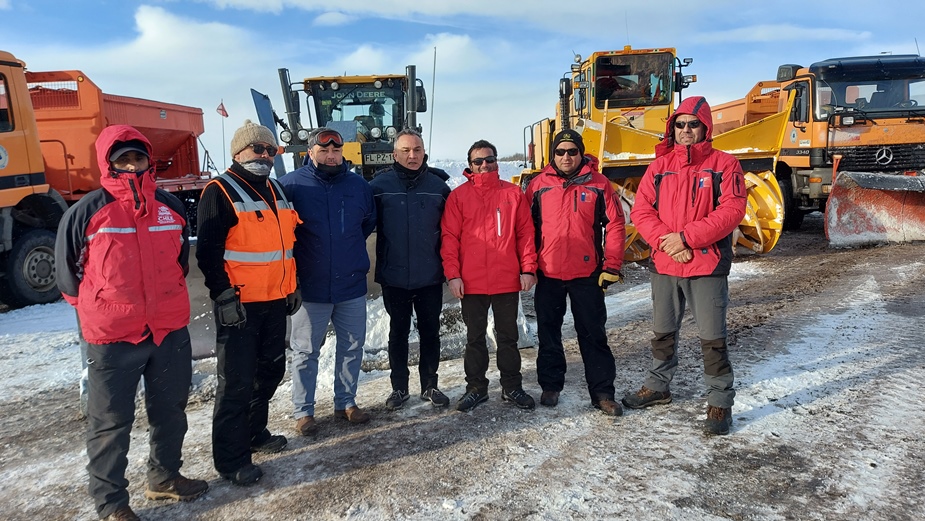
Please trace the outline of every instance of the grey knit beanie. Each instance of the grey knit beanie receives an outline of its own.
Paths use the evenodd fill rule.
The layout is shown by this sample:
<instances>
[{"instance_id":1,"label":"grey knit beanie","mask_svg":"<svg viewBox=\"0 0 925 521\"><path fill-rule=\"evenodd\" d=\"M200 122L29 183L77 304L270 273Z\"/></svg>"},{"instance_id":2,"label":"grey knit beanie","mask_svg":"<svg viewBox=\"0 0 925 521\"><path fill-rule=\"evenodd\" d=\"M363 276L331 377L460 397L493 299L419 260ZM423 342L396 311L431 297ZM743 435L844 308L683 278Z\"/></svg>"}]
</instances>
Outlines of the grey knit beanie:
<instances>
[{"instance_id":1,"label":"grey knit beanie","mask_svg":"<svg viewBox=\"0 0 925 521\"><path fill-rule=\"evenodd\" d=\"M231 141L230 147L231 155L234 156L248 146L255 143L267 143L275 146L277 143L272 131L266 127L252 122L248 119L244 122L243 126L236 130Z\"/></svg>"}]
</instances>

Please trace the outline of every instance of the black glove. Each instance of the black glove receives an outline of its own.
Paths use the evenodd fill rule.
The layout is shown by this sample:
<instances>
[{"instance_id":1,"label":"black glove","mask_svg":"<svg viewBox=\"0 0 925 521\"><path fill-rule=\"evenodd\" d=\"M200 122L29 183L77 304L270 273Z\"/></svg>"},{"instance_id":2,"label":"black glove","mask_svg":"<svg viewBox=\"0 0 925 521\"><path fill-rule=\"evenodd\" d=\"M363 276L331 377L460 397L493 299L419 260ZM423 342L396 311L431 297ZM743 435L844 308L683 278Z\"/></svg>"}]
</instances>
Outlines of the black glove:
<instances>
[{"instance_id":1,"label":"black glove","mask_svg":"<svg viewBox=\"0 0 925 521\"><path fill-rule=\"evenodd\" d=\"M600 274L598 282L600 287L605 290L612 284L618 282L622 284L624 282L622 273L618 270L613 270L605 269Z\"/></svg>"},{"instance_id":2,"label":"black glove","mask_svg":"<svg viewBox=\"0 0 925 521\"><path fill-rule=\"evenodd\" d=\"M301 293L299 288L296 288L294 292L290 294L286 297L287 305L287 314L290 316L294 315L300 308L302 304L302 298Z\"/></svg>"},{"instance_id":3,"label":"black glove","mask_svg":"<svg viewBox=\"0 0 925 521\"><path fill-rule=\"evenodd\" d=\"M240 294L238 288L228 288L222 292L214 302L214 312L221 325L228 327L243 327L246 321L246 312L240 300Z\"/></svg>"}]
</instances>

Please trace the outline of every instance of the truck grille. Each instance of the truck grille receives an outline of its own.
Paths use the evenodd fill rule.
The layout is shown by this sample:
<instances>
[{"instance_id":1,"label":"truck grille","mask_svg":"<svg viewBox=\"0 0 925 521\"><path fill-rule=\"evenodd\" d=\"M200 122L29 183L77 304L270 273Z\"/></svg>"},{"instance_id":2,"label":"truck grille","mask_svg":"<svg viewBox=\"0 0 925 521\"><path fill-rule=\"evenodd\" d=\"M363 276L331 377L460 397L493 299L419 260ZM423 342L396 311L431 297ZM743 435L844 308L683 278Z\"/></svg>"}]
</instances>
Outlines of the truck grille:
<instances>
[{"instance_id":1,"label":"truck grille","mask_svg":"<svg viewBox=\"0 0 925 521\"><path fill-rule=\"evenodd\" d=\"M917 170L925 168L925 144L921 143L914 144L861 146L853 147L832 147L829 155L841 154L842 158L839 169L845 171L884 171Z\"/></svg>"}]
</instances>

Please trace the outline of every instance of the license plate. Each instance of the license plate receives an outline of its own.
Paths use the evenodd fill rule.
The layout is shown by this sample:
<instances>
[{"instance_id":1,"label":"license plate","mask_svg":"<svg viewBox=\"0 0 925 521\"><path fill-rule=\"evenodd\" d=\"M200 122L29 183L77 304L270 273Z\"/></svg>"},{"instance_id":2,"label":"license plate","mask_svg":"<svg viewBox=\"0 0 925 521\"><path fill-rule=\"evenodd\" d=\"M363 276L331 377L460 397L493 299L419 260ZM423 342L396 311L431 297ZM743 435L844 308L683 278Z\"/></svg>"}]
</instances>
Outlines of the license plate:
<instances>
[{"instance_id":1,"label":"license plate","mask_svg":"<svg viewBox=\"0 0 925 521\"><path fill-rule=\"evenodd\" d=\"M364 154L363 158L364 164L369 165L385 165L392 164L394 160L392 153L373 153L371 154Z\"/></svg>"}]
</instances>

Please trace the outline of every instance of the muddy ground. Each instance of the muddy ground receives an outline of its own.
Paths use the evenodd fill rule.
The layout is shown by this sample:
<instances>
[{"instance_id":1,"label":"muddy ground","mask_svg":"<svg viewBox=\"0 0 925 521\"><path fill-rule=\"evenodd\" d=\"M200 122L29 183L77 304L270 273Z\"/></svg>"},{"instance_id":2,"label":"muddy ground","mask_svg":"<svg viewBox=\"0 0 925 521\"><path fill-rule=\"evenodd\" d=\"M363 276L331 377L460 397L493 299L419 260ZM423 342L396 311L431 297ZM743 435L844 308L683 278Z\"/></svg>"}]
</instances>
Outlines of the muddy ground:
<instances>
[{"instance_id":1,"label":"muddy ground","mask_svg":"<svg viewBox=\"0 0 925 521\"><path fill-rule=\"evenodd\" d=\"M184 474L210 480L211 490L200 500L180 505L143 500L146 423L141 409L134 432L129 471L133 507L144 519L480 519L792 520L865 519L915 520L925 518L925 450L921 449L923 384L922 338L925 333L925 245L897 245L851 250L832 250L824 242L821 218L808 217L803 230L785 234L773 252L765 256L744 255L735 261L739 270L755 274L732 280L728 322L732 358L739 384L734 431L728 437L706 437L699 431L704 407L697 330L687 318L682 334L681 363L670 405L611 419L590 408L573 330L565 329L570 366L560 406L526 412L501 402L496 371L492 370L491 400L471 413L436 410L413 397L404 410L390 413L382 405L389 391L388 372L374 371L362 379L358 400L375 414L371 423L359 427L331 418L330 393L318 397L321 432L317 438L295 437L290 412L288 376L272 404L271 429L291 437L288 449L277 455L254 457L267 474L256 486L238 489L219 479L210 462L211 381L209 361L199 364L198 388L189 407L190 431L185 448ZM5 476L0 499L7 519L94 519L85 477L84 422L78 417L76 385L56 393L42 393L22 401L0 403L0 474ZM607 328L617 367L617 394L639 388L648 365L649 313L645 307L628 315L613 313ZM464 392L462 361L455 359L441 363L441 386L454 401ZM608 293L633 292L649 282L645 269L627 269L627 283ZM533 349L523 349L525 388L538 398Z\"/></svg>"}]
</instances>

